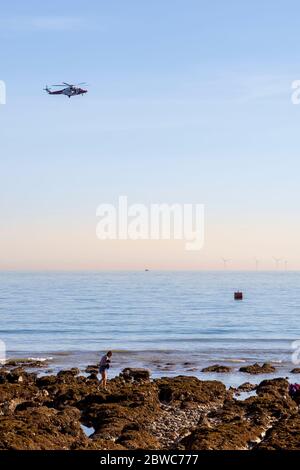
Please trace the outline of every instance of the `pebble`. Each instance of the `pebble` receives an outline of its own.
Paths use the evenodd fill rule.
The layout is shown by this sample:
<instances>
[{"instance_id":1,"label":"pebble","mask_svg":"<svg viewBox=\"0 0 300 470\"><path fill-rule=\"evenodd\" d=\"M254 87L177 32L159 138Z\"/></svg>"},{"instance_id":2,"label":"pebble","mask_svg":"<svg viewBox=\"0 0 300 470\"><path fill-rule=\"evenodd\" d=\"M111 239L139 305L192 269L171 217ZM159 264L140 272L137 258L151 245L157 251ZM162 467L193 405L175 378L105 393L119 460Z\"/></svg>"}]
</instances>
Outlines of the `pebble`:
<instances>
[{"instance_id":1,"label":"pebble","mask_svg":"<svg viewBox=\"0 0 300 470\"><path fill-rule=\"evenodd\" d=\"M157 420L149 426L149 429L153 435L157 437L166 448L172 448L172 446L184 437L186 437L197 424L205 411L206 411L206 407L202 405L192 409L183 410L178 408L174 408L174 406L162 404L161 408L163 412Z\"/></svg>"}]
</instances>

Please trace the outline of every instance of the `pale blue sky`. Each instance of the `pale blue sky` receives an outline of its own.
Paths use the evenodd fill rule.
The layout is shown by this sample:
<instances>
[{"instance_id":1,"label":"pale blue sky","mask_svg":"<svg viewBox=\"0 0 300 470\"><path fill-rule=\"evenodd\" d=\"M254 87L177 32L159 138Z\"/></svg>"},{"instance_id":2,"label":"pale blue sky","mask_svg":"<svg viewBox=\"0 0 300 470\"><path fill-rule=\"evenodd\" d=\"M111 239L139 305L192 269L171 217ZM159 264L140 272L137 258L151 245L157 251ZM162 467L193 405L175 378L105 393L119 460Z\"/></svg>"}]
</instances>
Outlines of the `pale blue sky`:
<instances>
[{"instance_id":1,"label":"pale blue sky","mask_svg":"<svg viewBox=\"0 0 300 470\"><path fill-rule=\"evenodd\" d=\"M0 158L1 184L0 189L2 268L51 268L110 267L109 260L102 265L102 247L97 242L87 251L82 247L94 237L96 207L102 202L115 202L120 194L127 195L130 202L196 202L206 204L206 244L202 254L196 260L175 254L164 261L159 254L155 267L178 268L218 268L220 256L231 256L235 268L251 268L253 255L265 259L265 268L272 268L272 255L288 258L291 269L300 269L299 178L299 141L300 107L291 104L291 82L300 78L300 64L298 48L300 29L299 4L295 1L241 1L155 0L150 2L133 0L47 2L19 1L1 3L0 36L0 78L7 84L7 104L0 107ZM83 97L68 98L49 96L43 92L43 86L61 81L88 82L89 93ZM129 264L120 251L120 267L140 267L136 263ZM35 250L34 232L39 234L39 250ZM66 248L71 237L74 244L72 252ZM150 260L140 254L142 265ZM46 240L45 233L54 235ZM54 256L44 257L46 251Z\"/></svg>"}]
</instances>

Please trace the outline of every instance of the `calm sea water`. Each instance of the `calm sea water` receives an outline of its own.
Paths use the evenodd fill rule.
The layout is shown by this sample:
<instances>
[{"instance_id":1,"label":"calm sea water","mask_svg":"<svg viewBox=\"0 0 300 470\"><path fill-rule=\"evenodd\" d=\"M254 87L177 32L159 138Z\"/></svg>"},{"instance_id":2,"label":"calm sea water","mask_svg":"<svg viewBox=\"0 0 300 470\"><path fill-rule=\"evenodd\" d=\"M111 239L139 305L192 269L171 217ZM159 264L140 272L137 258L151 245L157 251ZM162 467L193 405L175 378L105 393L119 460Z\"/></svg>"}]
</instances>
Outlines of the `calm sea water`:
<instances>
[{"instance_id":1,"label":"calm sea water","mask_svg":"<svg viewBox=\"0 0 300 470\"><path fill-rule=\"evenodd\" d=\"M155 375L166 375L184 373L198 375L201 368L214 363L230 364L237 369L243 363L272 361L277 363L280 372L285 373L294 366L291 362L292 342L300 338L299 324L300 308L300 273L286 272L150 272L129 272L31 273L0 272L0 339L6 343L8 356L51 357L53 368L72 365L81 367L94 362L102 351L113 349L115 371L128 365L150 367ZM244 301L233 301L233 292L238 289L244 291Z\"/></svg>"}]
</instances>

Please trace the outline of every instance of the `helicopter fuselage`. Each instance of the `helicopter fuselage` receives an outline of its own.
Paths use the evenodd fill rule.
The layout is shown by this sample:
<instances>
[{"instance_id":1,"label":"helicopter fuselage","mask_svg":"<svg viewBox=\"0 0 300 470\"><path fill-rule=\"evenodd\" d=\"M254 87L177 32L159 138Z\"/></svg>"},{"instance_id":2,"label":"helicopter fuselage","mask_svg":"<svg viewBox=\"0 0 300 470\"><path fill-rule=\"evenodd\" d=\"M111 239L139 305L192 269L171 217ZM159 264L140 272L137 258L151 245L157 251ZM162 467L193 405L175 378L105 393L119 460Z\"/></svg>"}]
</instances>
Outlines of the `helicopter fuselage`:
<instances>
[{"instance_id":1,"label":"helicopter fuselage","mask_svg":"<svg viewBox=\"0 0 300 470\"><path fill-rule=\"evenodd\" d=\"M73 87L75 86L71 87L68 87L61 90L54 91L50 90L52 89L46 88L47 93L53 95L65 95L69 97L70 98L71 96L82 95L88 92L87 91L87 90L77 87Z\"/></svg>"}]
</instances>

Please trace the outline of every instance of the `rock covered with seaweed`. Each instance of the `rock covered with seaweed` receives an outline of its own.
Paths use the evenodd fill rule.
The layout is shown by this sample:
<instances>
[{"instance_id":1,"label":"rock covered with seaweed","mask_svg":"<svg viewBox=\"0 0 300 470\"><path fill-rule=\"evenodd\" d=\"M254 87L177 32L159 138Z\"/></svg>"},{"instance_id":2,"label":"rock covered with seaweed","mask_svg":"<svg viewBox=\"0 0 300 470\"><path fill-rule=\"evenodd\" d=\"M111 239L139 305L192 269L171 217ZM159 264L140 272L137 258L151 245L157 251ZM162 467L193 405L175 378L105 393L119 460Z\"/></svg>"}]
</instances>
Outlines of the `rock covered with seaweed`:
<instances>
[{"instance_id":1,"label":"rock covered with seaweed","mask_svg":"<svg viewBox=\"0 0 300 470\"><path fill-rule=\"evenodd\" d=\"M289 383L284 379L263 380L256 388L247 383L243 388L250 391L256 390L256 394L240 401L221 381L205 380L187 376L165 377L151 381L149 371L140 369L127 369L118 376L109 381L107 391L100 388L95 371L91 365L88 371L90 376L80 375L79 369L62 370L56 375L40 376L21 367L11 367L0 368L0 449L100 449L174 449L183 450L234 449L300 449L300 417L298 405L289 395ZM93 430L89 436L85 433L82 424Z\"/></svg>"}]
</instances>

